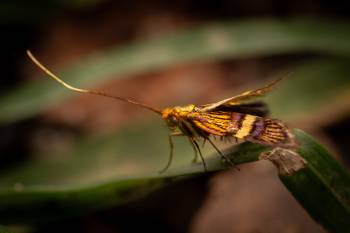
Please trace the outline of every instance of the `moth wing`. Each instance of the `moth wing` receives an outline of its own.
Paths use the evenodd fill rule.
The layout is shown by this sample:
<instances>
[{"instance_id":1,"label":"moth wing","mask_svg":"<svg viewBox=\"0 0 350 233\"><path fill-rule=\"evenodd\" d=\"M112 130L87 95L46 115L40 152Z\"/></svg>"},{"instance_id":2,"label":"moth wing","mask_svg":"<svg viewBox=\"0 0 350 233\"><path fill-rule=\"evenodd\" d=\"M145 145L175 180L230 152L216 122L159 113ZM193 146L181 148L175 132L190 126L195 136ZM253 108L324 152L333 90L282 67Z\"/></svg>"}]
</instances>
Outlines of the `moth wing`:
<instances>
[{"instance_id":1,"label":"moth wing","mask_svg":"<svg viewBox=\"0 0 350 233\"><path fill-rule=\"evenodd\" d=\"M215 109L222 106L227 107L241 105L239 104L243 101L251 100L250 99L262 96L267 93L271 91L273 86L281 80L282 79L277 79L263 87L253 90L247 91L239 95L222 100L218 102L201 106L200 110L198 111L205 112L211 111Z\"/></svg>"},{"instance_id":2,"label":"moth wing","mask_svg":"<svg viewBox=\"0 0 350 233\"><path fill-rule=\"evenodd\" d=\"M256 121L252 124L254 124L252 129L245 139L248 141L255 143L272 146L276 146L288 148L292 148L297 146L294 136L291 132L289 128L282 122L278 120L274 119L266 118L256 118Z\"/></svg>"},{"instance_id":3,"label":"moth wing","mask_svg":"<svg viewBox=\"0 0 350 233\"><path fill-rule=\"evenodd\" d=\"M188 117L194 127L207 134L228 137L233 137L260 144L272 146L276 146L288 148L292 148L297 145L294 136L286 125L282 122L276 119L262 117L236 112L214 111L210 112L197 112L191 113Z\"/></svg>"},{"instance_id":4,"label":"moth wing","mask_svg":"<svg viewBox=\"0 0 350 233\"><path fill-rule=\"evenodd\" d=\"M261 117L265 117L269 115L269 111L268 107L265 102L259 101L255 101L253 102L243 103L238 105L224 106L220 106L215 109L215 111L233 112L245 114L248 114Z\"/></svg>"},{"instance_id":5,"label":"moth wing","mask_svg":"<svg viewBox=\"0 0 350 233\"><path fill-rule=\"evenodd\" d=\"M228 127L230 126L231 122L231 113L229 112L215 112L207 113L195 112L190 115L191 121L193 125L197 128L198 128L208 134L222 136L226 135Z\"/></svg>"}]
</instances>

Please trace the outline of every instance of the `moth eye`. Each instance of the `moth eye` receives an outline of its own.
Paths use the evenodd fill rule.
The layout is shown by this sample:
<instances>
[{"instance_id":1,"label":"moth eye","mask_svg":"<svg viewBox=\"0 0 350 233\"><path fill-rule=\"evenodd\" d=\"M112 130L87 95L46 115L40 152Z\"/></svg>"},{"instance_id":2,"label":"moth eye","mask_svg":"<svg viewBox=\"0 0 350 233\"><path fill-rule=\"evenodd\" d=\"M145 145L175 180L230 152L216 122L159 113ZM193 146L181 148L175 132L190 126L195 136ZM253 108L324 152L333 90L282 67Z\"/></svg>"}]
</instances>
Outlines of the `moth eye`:
<instances>
[{"instance_id":1,"label":"moth eye","mask_svg":"<svg viewBox=\"0 0 350 233\"><path fill-rule=\"evenodd\" d=\"M177 124L178 122L177 118L175 116L171 116L169 119L169 121L173 124Z\"/></svg>"},{"instance_id":2,"label":"moth eye","mask_svg":"<svg viewBox=\"0 0 350 233\"><path fill-rule=\"evenodd\" d=\"M171 117L168 117L167 121L169 127L171 127L169 128L173 130L176 129L177 125L178 127L178 121L176 117L174 116L170 116Z\"/></svg>"}]
</instances>

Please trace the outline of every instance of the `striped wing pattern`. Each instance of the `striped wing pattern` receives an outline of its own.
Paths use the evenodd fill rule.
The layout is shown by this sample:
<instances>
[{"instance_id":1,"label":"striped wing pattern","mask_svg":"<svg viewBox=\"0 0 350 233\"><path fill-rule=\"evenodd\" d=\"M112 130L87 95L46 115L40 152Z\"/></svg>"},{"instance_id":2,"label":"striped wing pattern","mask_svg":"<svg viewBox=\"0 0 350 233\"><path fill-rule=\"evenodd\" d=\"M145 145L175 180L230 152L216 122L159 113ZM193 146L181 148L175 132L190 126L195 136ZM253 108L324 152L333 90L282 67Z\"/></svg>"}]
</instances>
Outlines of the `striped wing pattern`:
<instances>
[{"instance_id":1,"label":"striped wing pattern","mask_svg":"<svg viewBox=\"0 0 350 233\"><path fill-rule=\"evenodd\" d=\"M231 114L228 112L214 112L210 113L210 112L206 113L194 112L189 116L195 126L207 133L214 135L222 136L226 136L227 132L227 130L229 127L231 123Z\"/></svg>"},{"instance_id":2,"label":"striped wing pattern","mask_svg":"<svg viewBox=\"0 0 350 233\"><path fill-rule=\"evenodd\" d=\"M295 146L293 135L289 131L285 124L277 120L273 119L260 117L248 114L244 114L235 112L217 111L211 112L193 112L188 116L194 126L208 134L227 137L233 137L261 144L286 147Z\"/></svg>"}]
</instances>

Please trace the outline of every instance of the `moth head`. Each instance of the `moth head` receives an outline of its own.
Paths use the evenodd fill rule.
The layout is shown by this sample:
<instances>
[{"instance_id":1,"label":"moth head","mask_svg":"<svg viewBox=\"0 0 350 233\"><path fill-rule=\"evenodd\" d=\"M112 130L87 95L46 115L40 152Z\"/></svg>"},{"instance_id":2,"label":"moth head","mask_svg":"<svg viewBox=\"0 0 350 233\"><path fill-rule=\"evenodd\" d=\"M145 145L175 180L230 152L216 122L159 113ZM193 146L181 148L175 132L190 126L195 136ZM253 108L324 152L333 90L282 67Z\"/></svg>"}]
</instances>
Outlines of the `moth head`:
<instances>
[{"instance_id":1,"label":"moth head","mask_svg":"<svg viewBox=\"0 0 350 233\"><path fill-rule=\"evenodd\" d=\"M170 129L175 129L178 125L178 113L176 109L177 108L165 108L162 112L162 118L165 119Z\"/></svg>"},{"instance_id":2,"label":"moth head","mask_svg":"<svg viewBox=\"0 0 350 233\"><path fill-rule=\"evenodd\" d=\"M171 108L165 108L162 112L162 118L166 120L169 127L172 129L176 128L179 124L180 119L185 119L189 113L193 112L195 109L195 105L188 105L186 106L178 106Z\"/></svg>"}]
</instances>

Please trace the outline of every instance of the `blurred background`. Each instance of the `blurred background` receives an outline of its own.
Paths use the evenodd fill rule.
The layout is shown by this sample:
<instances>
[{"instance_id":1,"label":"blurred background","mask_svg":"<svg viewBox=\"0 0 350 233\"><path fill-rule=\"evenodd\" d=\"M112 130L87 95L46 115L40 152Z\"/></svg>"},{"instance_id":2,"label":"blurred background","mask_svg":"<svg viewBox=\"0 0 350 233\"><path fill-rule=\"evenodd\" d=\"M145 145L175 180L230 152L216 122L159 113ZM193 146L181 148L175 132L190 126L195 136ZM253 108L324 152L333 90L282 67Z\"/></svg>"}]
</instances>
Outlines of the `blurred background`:
<instances>
[{"instance_id":1,"label":"blurred background","mask_svg":"<svg viewBox=\"0 0 350 233\"><path fill-rule=\"evenodd\" d=\"M159 117L135 106L100 97L72 93L46 77L29 60L24 53L29 48L42 62L66 81L78 86L100 90L136 100L160 108L178 105L210 103L265 84L274 79L286 77L266 99L272 116L287 122L291 127L300 128L314 136L348 168L350 140L348 133L350 129L350 43L349 8L344 1L239 1L201 1L191 0L169 1L50 0L42 1L13 1L5 0L0 2L1 51L0 110L0 196L8 195L4 202L19 201L11 199L11 192L44 190L54 196L64 195L64 190L74 189L83 194L83 198L89 198L88 188L157 173L166 164L168 153L167 128ZM116 206L111 200L101 208L83 210L76 214L45 220L46 211L61 213L63 208L71 208L73 213L76 207L48 201L33 221L30 211L16 214L10 209L1 210L0 224L6 225L11 232L136 232L143 231L166 232L236 232L240 233L295 232L325 232L301 207L278 179L275 168L269 162L257 162L240 166L241 172L227 171L185 179L131 202ZM190 163L193 154L185 139L176 139L174 167ZM11 212L13 217L6 217L6 211ZM212 151L208 148L203 151L209 155ZM96 205L101 206L97 198Z\"/></svg>"}]
</instances>

